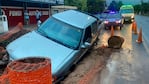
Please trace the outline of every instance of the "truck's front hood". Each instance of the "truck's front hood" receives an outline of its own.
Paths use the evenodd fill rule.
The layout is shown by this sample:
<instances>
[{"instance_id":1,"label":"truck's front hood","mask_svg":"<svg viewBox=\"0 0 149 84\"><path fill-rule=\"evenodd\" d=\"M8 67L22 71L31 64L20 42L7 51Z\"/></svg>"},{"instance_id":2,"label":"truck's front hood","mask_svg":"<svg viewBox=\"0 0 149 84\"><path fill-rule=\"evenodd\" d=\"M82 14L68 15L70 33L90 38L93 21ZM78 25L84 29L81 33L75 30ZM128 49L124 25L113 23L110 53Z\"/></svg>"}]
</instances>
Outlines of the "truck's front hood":
<instances>
[{"instance_id":1,"label":"truck's front hood","mask_svg":"<svg viewBox=\"0 0 149 84\"><path fill-rule=\"evenodd\" d=\"M120 18L109 18L111 19L106 19L106 21L113 22L121 20Z\"/></svg>"},{"instance_id":2,"label":"truck's front hood","mask_svg":"<svg viewBox=\"0 0 149 84\"><path fill-rule=\"evenodd\" d=\"M23 36L12 42L7 46L7 50L9 54L12 58L16 60L17 59L34 56L35 57L47 57L51 59L52 65L52 73L55 73L56 72L58 67L60 67L60 66L68 57L72 52L73 50L66 47L55 42L44 37L37 33L38 32L32 31L34 32L31 32Z\"/></svg>"}]
</instances>

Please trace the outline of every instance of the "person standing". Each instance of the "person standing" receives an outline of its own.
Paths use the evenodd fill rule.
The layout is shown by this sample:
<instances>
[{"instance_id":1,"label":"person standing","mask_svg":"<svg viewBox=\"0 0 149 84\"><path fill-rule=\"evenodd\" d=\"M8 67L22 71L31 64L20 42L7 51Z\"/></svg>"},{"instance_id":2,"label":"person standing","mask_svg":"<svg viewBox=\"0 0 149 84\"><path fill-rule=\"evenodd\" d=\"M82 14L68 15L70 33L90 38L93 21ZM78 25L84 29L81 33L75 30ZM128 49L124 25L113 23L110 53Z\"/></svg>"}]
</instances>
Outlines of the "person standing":
<instances>
[{"instance_id":1,"label":"person standing","mask_svg":"<svg viewBox=\"0 0 149 84\"><path fill-rule=\"evenodd\" d=\"M35 16L36 14L36 20L38 28L41 24L41 20L40 19L41 15L41 11L40 13L37 9L36 12Z\"/></svg>"},{"instance_id":2,"label":"person standing","mask_svg":"<svg viewBox=\"0 0 149 84\"><path fill-rule=\"evenodd\" d=\"M29 23L29 14L27 10L24 11L25 24L28 25Z\"/></svg>"},{"instance_id":3,"label":"person standing","mask_svg":"<svg viewBox=\"0 0 149 84\"><path fill-rule=\"evenodd\" d=\"M38 22L39 21L41 16L41 12L37 10L36 11L35 15L36 17L36 21Z\"/></svg>"}]
</instances>

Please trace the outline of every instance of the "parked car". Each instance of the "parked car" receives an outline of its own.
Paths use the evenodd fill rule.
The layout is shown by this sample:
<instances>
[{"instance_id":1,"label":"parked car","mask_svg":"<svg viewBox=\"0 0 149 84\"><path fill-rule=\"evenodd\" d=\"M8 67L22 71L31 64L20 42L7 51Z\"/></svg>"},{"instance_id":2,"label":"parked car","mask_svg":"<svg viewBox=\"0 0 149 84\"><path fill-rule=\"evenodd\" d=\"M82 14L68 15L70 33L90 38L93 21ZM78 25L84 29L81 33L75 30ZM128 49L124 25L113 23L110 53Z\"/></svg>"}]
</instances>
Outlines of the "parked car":
<instances>
[{"instance_id":1,"label":"parked car","mask_svg":"<svg viewBox=\"0 0 149 84\"><path fill-rule=\"evenodd\" d=\"M98 36L100 32L101 26L98 25L98 21L96 18L81 12L73 10L69 10L67 11L66 11L59 13L53 15L44 22L42 24L38 29L30 32L24 35L10 43L6 48L10 56L11 61L12 60L15 60L33 56L36 57L47 57L51 59L52 65L52 72L53 78L57 78L58 79L54 81L56 81L66 75L66 73L70 70L71 66L72 66L78 62L80 58L84 57L83 56L94 43L97 42Z\"/></svg>"},{"instance_id":2,"label":"parked car","mask_svg":"<svg viewBox=\"0 0 149 84\"><path fill-rule=\"evenodd\" d=\"M109 14L108 12L106 19L104 21L105 29L107 29L111 28L111 26L115 27L119 26L120 27L120 31L121 30L123 26L124 20L120 13L116 12L110 12Z\"/></svg>"}]
</instances>

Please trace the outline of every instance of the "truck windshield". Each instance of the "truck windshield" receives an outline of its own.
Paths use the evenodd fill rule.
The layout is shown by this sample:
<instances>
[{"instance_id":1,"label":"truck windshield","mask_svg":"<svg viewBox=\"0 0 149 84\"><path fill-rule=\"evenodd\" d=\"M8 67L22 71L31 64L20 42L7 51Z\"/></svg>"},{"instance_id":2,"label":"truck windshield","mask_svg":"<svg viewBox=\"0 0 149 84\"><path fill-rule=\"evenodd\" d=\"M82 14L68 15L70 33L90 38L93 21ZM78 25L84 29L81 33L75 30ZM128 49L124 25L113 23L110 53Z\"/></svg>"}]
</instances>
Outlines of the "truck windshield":
<instances>
[{"instance_id":1,"label":"truck windshield","mask_svg":"<svg viewBox=\"0 0 149 84\"><path fill-rule=\"evenodd\" d=\"M109 19L116 18L120 18L121 17L120 14L116 13L117 14L108 14L107 18Z\"/></svg>"},{"instance_id":2,"label":"truck windshield","mask_svg":"<svg viewBox=\"0 0 149 84\"><path fill-rule=\"evenodd\" d=\"M45 36L50 39L65 46L73 49L77 49L80 43L83 31L82 29L78 28L62 22L52 17L50 18L39 27L37 31L44 36Z\"/></svg>"},{"instance_id":3,"label":"truck windshield","mask_svg":"<svg viewBox=\"0 0 149 84\"><path fill-rule=\"evenodd\" d=\"M133 9L121 9L120 12L123 13L134 13Z\"/></svg>"}]
</instances>

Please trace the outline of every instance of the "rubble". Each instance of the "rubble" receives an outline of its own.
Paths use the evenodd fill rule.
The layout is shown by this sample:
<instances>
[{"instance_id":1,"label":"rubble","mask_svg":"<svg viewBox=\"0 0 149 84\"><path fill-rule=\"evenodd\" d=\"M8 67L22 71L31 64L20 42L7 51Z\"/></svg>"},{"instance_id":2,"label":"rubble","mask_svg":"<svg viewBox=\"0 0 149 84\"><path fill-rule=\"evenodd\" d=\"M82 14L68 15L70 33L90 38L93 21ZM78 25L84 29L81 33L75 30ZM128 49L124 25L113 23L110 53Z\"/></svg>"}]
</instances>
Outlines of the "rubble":
<instances>
[{"instance_id":1,"label":"rubble","mask_svg":"<svg viewBox=\"0 0 149 84\"><path fill-rule=\"evenodd\" d=\"M111 48L120 49L124 41L124 38L119 36L111 36L108 40L108 47Z\"/></svg>"}]
</instances>

